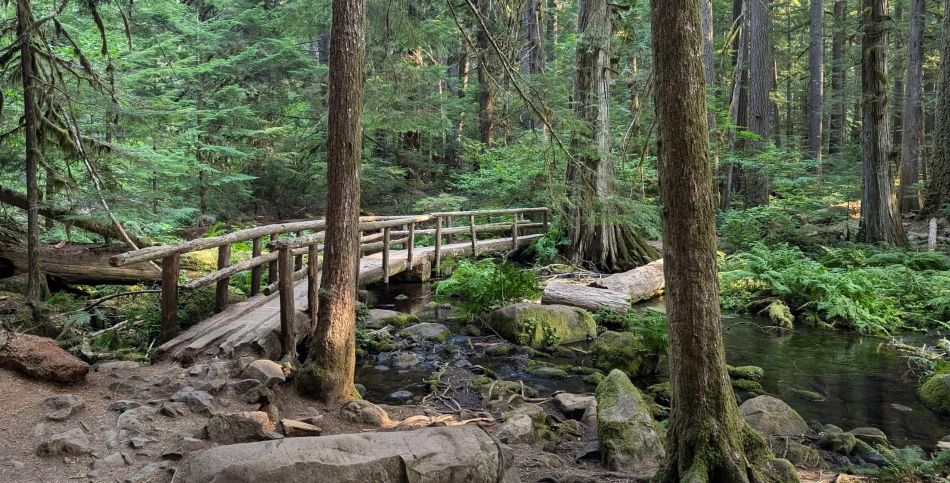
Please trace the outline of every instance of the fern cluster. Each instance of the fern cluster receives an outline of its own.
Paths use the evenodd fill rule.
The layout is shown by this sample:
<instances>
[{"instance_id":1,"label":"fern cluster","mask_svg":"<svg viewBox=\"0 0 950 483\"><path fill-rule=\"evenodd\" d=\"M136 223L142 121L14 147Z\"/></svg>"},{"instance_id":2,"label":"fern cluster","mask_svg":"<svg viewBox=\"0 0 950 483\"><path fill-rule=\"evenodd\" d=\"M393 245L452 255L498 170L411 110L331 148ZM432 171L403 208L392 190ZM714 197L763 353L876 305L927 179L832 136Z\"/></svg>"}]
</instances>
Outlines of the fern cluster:
<instances>
[{"instance_id":1,"label":"fern cluster","mask_svg":"<svg viewBox=\"0 0 950 483\"><path fill-rule=\"evenodd\" d=\"M458 262L449 278L436 284L436 296L460 298L463 302L463 309L473 315L483 313L509 302L537 297L540 292L537 280L531 271L522 269L508 263L499 263L491 259L486 259L475 261L464 259Z\"/></svg>"},{"instance_id":2,"label":"fern cluster","mask_svg":"<svg viewBox=\"0 0 950 483\"><path fill-rule=\"evenodd\" d=\"M779 299L807 321L830 324L841 324L865 333L884 334L896 329L947 326L950 319L950 271L945 256L938 254L914 254L910 252L885 252L868 249L864 251L832 251L821 261L810 258L799 249L785 245L769 248L761 244L753 244L749 251L723 257L720 262L720 281L723 306L728 309L747 310L764 300Z\"/></svg>"}]
</instances>

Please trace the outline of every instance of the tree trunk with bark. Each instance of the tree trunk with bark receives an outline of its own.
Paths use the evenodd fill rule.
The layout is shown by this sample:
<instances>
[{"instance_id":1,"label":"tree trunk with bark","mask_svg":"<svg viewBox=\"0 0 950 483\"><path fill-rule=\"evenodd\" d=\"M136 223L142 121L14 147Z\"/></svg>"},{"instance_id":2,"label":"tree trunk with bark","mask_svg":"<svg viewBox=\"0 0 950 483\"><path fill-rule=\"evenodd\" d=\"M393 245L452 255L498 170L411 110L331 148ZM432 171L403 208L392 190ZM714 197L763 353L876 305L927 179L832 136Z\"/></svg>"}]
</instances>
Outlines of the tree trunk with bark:
<instances>
[{"instance_id":1,"label":"tree trunk with bark","mask_svg":"<svg viewBox=\"0 0 950 483\"><path fill-rule=\"evenodd\" d=\"M859 238L868 243L884 242L900 246L907 246L907 239L900 221L893 193L893 178L890 165L890 126L888 120L888 107L887 70L885 53L887 42L887 0L862 0L862 27L863 31L862 62L863 121L862 126L863 164L862 174L863 182Z\"/></svg>"},{"instance_id":2,"label":"tree trunk with bark","mask_svg":"<svg viewBox=\"0 0 950 483\"><path fill-rule=\"evenodd\" d=\"M645 240L624 223L619 208L612 203L614 164L610 156L610 137L608 109L610 74L611 69L609 52L612 26L607 0L585 0L580 3L576 57L577 70L574 88L573 105L574 114L583 127L576 132L571 141L572 155L568 162L566 177L569 188L568 215L571 244L570 255L574 262L603 271L623 271L656 259L660 255Z\"/></svg>"},{"instance_id":3,"label":"tree trunk with bark","mask_svg":"<svg viewBox=\"0 0 950 483\"><path fill-rule=\"evenodd\" d=\"M491 34L482 25L490 27L493 23L492 4L491 0L478 0L479 13L485 22L476 22L476 46L478 50L478 64L477 73L479 85L478 90L479 120L479 139L487 147L492 147L494 143L495 119L495 80L492 73L495 56L493 52L490 38Z\"/></svg>"},{"instance_id":4,"label":"tree trunk with bark","mask_svg":"<svg viewBox=\"0 0 950 483\"><path fill-rule=\"evenodd\" d=\"M945 14L950 11L950 0L944 0L943 39L941 51L942 60L940 65L938 87L938 102L935 111L934 150L931 158L930 177L923 213L927 215L935 215L950 202L950 15Z\"/></svg>"},{"instance_id":5,"label":"tree trunk with bark","mask_svg":"<svg viewBox=\"0 0 950 483\"><path fill-rule=\"evenodd\" d=\"M848 68L847 63L847 39L846 35L847 9L847 0L834 0L834 28L832 44L831 88L832 104L829 131L828 154L838 154L844 148L845 138L847 102L845 88L846 77Z\"/></svg>"},{"instance_id":6,"label":"tree trunk with bark","mask_svg":"<svg viewBox=\"0 0 950 483\"><path fill-rule=\"evenodd\" d=\"M715 113L709 100L716 85L716 77L714 59L714 24L712 0L701 0L702 27L703 35L703 61L707 95L707 114L708 130L712 136L716 130L717 121Z\"/></svg>"},{"instance_id":7,"label":"tree trunk with bark","mask_svg":"<svg viewBox=\"0 0 950 483\"><path fill-rule=\"evenodd\" d=\"M21 78L23 90L24 128L25 132L25 167L27 198L27 253L28 273L27 298L31 303L38 302L41 297L41 286L38 253L39 241L39 205L38 166L40 161L39 128L37 96L34 73L36 69L35 54L33 47L33 17L30 0L16 0L17 32L19 40Z\"/></svg>"},{"instance_id":8,"label":"tree trunk with bark","mask_svg":"<svg viewBox=\"0 0 950 483\"><path fill-rule=\"evenodd\" d=\"M738 30L733 44L734 78L731 94L730 107L730 115L732 123L735 127L730 134L730 146L735 150L744 146L744 141L736 135L736 131L748 128L748 70L747 66L749 50L748 41L748 18L744 0L733 0L733 20ZM731 209L732 195L736 190L739 179L739 167L732 163L721 165L721 174L719 202L720 210L725 211Z\"/></svg>"},{"instance_id":9,"label":"tree trunk with bark","mask_svg":"<svg viewBox=\"0 0 950 483\"><path fill-rule=\"evenodd\" d=\"M824 31L823 26L824 0L811 0L811 13L809 67L810 74L809 93L808 134L809 157L820 161L822 156L823 105L824 99Z\"/></svg>"},{"instance_id":10,"label":"tree trunk with bark","mask_svg":"<svg viewBox=\"0 0 950 483\"><path fill-rule=\"evenodd\" d=\"M902 120L900 183L898 194L898 202L901 213L915 212L922 207L922 192L912 186L918 182L920 141L922 134L922 107L921 103L924 17L926 15L925 0L911 0L911 5L908 40L908 54L905 81L904 106Z\"/></svg>"},{"instance_id":11,"label":"tree trunk with bark","mask_svg":"<svg viewBox=\"0 0 950 483\"><path fill-rule=\"evenodd\" d=\"M354 385L355 361L355 317L358 265L360 253L359 212L360 162L362 153L362 126L366 15L366 0L333 0L332 13L330 68L328 81L329 101L327 145L328 179L326 234L317 326L311 341L309 359L298 378L298 389L305 395L319 399L328 404L336 404L359 396Z\"/></svg>"},{"instance_id":12,"label":"tree trunk with bark","mask_svg":"<svg viewBox=\"0 0 950 483\"><path fill-rule=\"evenodd\" d=\"M543 14L543 0L526 0L522 18L523 37L522 41L521 64L520 69L523 74L532 75L540 74L544 69L545 58L544 51L544 41L542 36ZM522 115L522 123L525 128L530 129L540 128L541 124L530 111L526 110Z\"/></svg>"},{"instance_id":13,"label":"tree trunk with bark","mask_svg":"<svg viewBox=\"0 0 950 483\"><path fill-rule=\"evenodd\" d=\"M760 152L768 149L773 133L775 122L774 116L775 106L771 98L771 93L774 87L775 71L769 35L769 3L764 0L757 0L748 2L746 11L749 16L750 69L749 76L749 130L759 137L755 142L756 148ZM748 206L767 205L769 201L770 183L767 167L759 163L743 166L741 185L743 196Z\"/></svg>"},{"instance_id":14,"label":"tree trunk with bark","mask_svg":"<svg viewBox=\"0 0 950 483\"><path fill-rule=\"evenodd\" d=\"M693 0L652 0L652 23L659 153L660 190L663 212L664 253L669 340L668 347L673 405L667 437L665 464L654 480L661 482L704 481L728 483L770 480L770 454L764 440L744 423L740 415L727 370L721 333L716 255L715 198L713 189L703 91L704 81L701 53L700 4Z\"/></svg>"}]
</instances>

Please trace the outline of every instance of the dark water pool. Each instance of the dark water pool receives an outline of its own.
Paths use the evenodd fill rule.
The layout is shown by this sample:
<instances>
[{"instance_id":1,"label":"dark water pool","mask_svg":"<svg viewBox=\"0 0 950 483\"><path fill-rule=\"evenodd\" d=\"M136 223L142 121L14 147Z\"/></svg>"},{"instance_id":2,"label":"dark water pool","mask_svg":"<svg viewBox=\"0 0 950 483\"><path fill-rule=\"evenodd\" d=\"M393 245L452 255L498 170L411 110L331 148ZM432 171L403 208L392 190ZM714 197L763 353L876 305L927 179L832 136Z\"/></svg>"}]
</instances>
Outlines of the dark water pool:
<instances>
[{"instance_id":1,"label":"dark water pool","mask_svg":"<svg viewBox=\"0 0 950 483\"><path fill-rule=\"evenodd\" d=\"M912 444L931 449L939 439L950 434L950 416L938 414L925 407L916 397L918 379L905 358L889 347L887 339L801 326L786 335L776 335L760 328L768 322L753 318L727 317L722 322L728 362L733 365L756 365L766 370L762 385L767 392L787 402L806 419L839 426L847 430L864 426L877 427L886 433L893 444L900 446ZM388 288L380 286L372 288L373 305L415 314L424 320L442 322L458 335L461 327L455 311L431 305L433 293L430 284L391 284ZM432 373L432 367L424 365L407 372L380 371L370 367L359 368L357 379L369 388L369 397L381 400L394 391L408 389L419 395L426 392L424 381ZM471 360L490 368L506 379L520 379L544 393L560 390L576 392L593 391L577 378L549 379L524 373L517 361L505 358ZM816 392L825 398L822 402L810 401L796 394L795 389ZM909 343L933 342L935 338L915 334L906 338ZM466 336L456 335L452 339L458 345L464 345ZM644 386L655 381L636 381Z\"/></svg>"}]
</instances>

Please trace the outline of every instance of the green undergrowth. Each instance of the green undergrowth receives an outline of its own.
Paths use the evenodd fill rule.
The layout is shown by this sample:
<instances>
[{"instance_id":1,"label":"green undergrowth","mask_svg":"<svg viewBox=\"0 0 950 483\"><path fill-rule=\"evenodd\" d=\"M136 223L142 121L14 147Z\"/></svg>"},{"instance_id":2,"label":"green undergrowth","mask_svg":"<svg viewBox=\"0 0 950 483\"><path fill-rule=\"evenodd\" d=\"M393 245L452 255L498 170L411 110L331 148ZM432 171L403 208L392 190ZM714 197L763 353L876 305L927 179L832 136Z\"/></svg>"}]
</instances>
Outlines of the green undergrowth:
<instances>
[{"instance_id":1,"label":"green undergrowth","mask_svg":"<svg viewBox=\"0 0 950 483\"><path fill-rule=\"evenodd\" d=\"M666 353L668 336L666 315L649 309L643 310L631 309L625 312L607 310L596 313L594 317L599 329L606 329L619 331L632 332L640 336L643 345L650 353L658 356Z\"/></svg>"},{"instance_id":2,"label":"green undergrowth","mask_svg":"<svg viewBox=\"0 0 950 483\"><path fill-rule=\"evenodd\" d=\"M836 326L871 334L884 334L901 329L950 328L950 259L943 254L902 251L870 246L851 246L840 248L824 249L821 255L808 255L799 248L784 244L771 247L755 242L747 250L720 258L720 285L723 308L734 310L759 311L778 299L790 308L797 322Z\"/></svg>"},{"instance_id":3,"label":"green undergrowth","mask_svg":"<svg viewBox=\"0 0 950 483\"><path fill-rule=\"evenodd\" d=\"M477 260L460 259L455 265L451 277L436 283L436 295L440 297L453 298L461 300L463 310L472 315L483 313L507 303L536 298L540 293L538 282L533 272L518 267L512 264L489 259Z\"/></svg>"}]
</instances>

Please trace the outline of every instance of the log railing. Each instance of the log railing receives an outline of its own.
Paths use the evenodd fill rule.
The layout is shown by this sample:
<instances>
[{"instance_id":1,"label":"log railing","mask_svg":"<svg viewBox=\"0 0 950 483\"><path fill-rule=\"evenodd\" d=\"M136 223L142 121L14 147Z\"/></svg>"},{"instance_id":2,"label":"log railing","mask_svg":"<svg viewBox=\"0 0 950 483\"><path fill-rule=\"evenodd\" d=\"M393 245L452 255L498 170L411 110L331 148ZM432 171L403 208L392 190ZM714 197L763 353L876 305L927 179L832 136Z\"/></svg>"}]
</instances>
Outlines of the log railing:
<instances>
[{"instance_id":1,"label":"log railing","mask_svg":"<svg viewBox=\"0 0 950 483\"><path fill-rule=\"evenodd\" d=\"M202 238L178 244L149 247L110 257L110 264L117 267L149 261L161 261L162 281L160 339L165 342L176 334L178 301L180 289L189 291L215 283L215 311L222 312L228 307L228 290L230 278L241 272L251 271L249 296L279 292L282 348L285 355L295 353L295 317L294 282L308 278L307 295L310 331L315 329L318 305L318 275L326 225L324 219L261 226L237 231L216 237ZM360 218L361 256L381 252L382 281L388 284L391 274L391 249L400 245L405 252L406 270L412 270L418 261L419 237L433 237L433 268L439 272L443 259L443 246L453 243L454 237L467 234L471 240L471 255L477 255L479 234L509 233L513 247L518 247L519 236L532 229L548 230L550 209L546 208L517 209L444 212L412 216L373 216ZM186 253L217 248L217 270L179 286L181 256ZM232 244L251 242L251 254L249 259L232 264ZM453 220L468 219L468 226L453 226ZM262 287L262 271L267 267L267 285ZM529 215L539 216L540 220L534 221L527 219ZM499 216L511 221L496 221ZM433 228L419 228L431 224Z\"/></svg>"}]
</instances>

